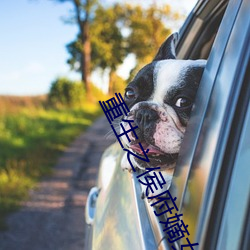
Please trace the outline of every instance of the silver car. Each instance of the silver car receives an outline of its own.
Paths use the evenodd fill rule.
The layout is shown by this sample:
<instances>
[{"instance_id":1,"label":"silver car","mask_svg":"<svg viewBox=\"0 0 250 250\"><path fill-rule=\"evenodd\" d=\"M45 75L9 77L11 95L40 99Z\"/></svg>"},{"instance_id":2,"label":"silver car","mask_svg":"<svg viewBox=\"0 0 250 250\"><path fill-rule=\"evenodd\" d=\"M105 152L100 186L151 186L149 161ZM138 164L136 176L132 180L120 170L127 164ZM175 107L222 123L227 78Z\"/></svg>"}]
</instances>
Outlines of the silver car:
<instances>
[{"instance_id":1,"label":"silver car","mask_svg":"<svg viewBox=\"0 0 250 250\"><path fill-rule=\"evenodd\" d=\"M250 63L249 59L250 51L250 0L211 0L209 1L199 1L196 6L190 14L180 32L180 38L177 48L177 56L181 59L209 59L204 72L182 146L170 192L177 197L176 203L183 216L185 223L189 225L189 240L200 244L192 249L223 250L250 250L250 244L250 133ZM86 220L88 224L88 231L86 243L86 249L123 250L136 250L173 249L167 238L160 223L161 218L154 215L152 207L145 201L141 199L141 188L135 176L127 172L123 172L120 166L123 153L120 144L116 143L105 151L101 161L97 185L90 190L86 208ZM181 240L175 249L191 249L180 246L185 243Z\"/></svg>"}]
</instances>

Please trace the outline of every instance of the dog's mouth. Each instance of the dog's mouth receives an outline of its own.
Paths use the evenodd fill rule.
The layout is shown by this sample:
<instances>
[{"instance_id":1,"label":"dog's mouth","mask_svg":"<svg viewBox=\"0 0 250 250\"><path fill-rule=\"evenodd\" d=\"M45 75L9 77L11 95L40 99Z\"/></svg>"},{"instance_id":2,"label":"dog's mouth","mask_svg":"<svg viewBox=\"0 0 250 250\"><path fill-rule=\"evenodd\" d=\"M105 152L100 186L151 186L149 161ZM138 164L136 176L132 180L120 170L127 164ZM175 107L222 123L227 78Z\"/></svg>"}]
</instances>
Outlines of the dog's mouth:
<instances>
[{"instance_id":1,"label":"dog's mouth","mask_svg":"<svg viewBox=\"0 0 250 250\"><path fill-rule=\"evenodd\" d=\"M147 154L148 157L150 161L150 164L155 165L163 165L168 164L168 165L173 163L176 162L178 155L178 153L174 153L172 154L163 152L158 148L157 147L152 145L145 142L141 142L141 144L145 152L146 152L147 148L149 151ZM131 148L133 152L139 156L145 158L143 152L138 143L131 143L129 146L130 150Z\"/></svg>"}]
</instances>

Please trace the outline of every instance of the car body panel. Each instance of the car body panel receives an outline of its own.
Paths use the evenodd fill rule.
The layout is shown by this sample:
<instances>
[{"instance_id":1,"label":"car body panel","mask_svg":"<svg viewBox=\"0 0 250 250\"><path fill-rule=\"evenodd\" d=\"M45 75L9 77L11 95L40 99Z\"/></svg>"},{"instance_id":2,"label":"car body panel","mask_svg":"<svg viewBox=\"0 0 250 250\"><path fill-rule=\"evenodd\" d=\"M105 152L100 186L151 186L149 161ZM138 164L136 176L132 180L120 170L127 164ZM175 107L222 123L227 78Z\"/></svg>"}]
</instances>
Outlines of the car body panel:
<instances>
[{"instance_id":1,"label":"car body panel","mask_svg":"<svg viewBox=\"0 0 250 250\"><path fill-rule=\"evenodd\" d=\"M100 166L100 170L98 180L98 187L100 190L96 205L98 208L96 212L93 227L93 237L95 240L93 243L93 249L115 249L124 250L129 248L132 250L145 249L157 249L157 244L147 216L145 206L141 199L138 201L138 197L134 195L139 192L134 189L138 188L137 183L135 183L133 175L126 171L125 172L121 169L120 164L123 153L118 143L115 143L105 151Z\"/></svg>"}]
</instances>

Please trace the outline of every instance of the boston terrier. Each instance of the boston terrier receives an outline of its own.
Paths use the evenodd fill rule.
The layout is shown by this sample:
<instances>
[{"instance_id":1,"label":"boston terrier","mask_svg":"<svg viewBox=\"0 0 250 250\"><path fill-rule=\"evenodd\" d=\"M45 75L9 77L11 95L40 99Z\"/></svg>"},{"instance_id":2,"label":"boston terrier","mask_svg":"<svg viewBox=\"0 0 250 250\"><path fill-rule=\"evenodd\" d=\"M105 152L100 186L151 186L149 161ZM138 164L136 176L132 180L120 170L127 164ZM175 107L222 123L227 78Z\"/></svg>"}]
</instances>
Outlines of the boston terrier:
<instances>
[{"instance_id":1,"label":"boston terrier","mask_svg":"<svg viewBox=\"0 0 250 250\"><path fill-rule=\"evenodd\" d=\"M204 68L206 64L206 60L182 60L176 59L175 47L178 40L178 33L174 33L163 43L152 62L141 69L125 89L124 99L131 112L124 119L134 121L134 126L139 126L135 131L139 139L135 139L133 133L129 133L130 143L126 142L128 149L136 154L144 158L142 151L138 144L140 141L145 151L149 148L148 157L150 162L143 161L135 157L130 157L134 167L141 169L159 167L167 182L165 189L169 188L182 141L195 97ZM131 170L131 168L125 155L122 161L122 168ZM122 122L125 128L129 124Z\"/></svg>"}]
</instances>

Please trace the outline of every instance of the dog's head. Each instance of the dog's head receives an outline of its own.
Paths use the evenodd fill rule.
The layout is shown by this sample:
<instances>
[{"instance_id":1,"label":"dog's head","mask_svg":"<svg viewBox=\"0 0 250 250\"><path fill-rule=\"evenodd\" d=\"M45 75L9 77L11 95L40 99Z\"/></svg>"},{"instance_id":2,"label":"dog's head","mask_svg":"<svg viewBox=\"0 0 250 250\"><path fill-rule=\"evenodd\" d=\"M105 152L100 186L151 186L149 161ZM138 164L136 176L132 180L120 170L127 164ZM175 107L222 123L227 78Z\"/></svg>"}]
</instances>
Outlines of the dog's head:
<instances>
[{"instance_id":1,"label":"dog's head","mask_svg":"<svg viewBox=\"0 0 250 250\"><path fill-rule=\"evenodd\" d=\"M171 169L175 166L180 147L192 107L196 93L206 62L205 60L180 60L176 59L175 50L175 46L179 35L176 33L172 35L163 43L153 61L141 69L134 78L128 85L125 91L124 99L131 111L125 119L134 120L135 125L137 125L136 133L139 138L137 141L132 133L129 134L131 141L128 146L132 151L139 155L143 154L138 144L140 141L144 150L149 149L148 155L150 162L148 163L133 157L133 161L136 166L142 169L149 167L160 167L164 169ZM127 123L123 123L125 128Z\"/></svg>"}]
</instances>

